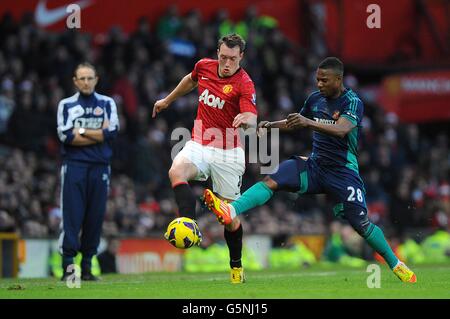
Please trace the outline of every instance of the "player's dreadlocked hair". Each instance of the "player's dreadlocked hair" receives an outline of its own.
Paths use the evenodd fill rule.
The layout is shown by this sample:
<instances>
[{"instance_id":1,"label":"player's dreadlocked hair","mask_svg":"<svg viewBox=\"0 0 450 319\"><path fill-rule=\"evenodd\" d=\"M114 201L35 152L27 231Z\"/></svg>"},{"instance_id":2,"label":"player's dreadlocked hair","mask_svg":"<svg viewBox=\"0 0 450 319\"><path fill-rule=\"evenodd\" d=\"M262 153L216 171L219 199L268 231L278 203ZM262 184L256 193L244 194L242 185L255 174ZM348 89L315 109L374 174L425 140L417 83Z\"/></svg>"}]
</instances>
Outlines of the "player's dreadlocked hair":
<instances>
[{"instance_id":1,"label":"player's dreadlocked hair","mask_svg":"<svg viewBox=\"0 0 450 319\"><path fill-rule=\"evenodd\" d=\"M336 74L341 76L341 78L344 74L344 66L342 62L338 58L334 57L327 57L319 64L318 68L321 69L329 69L333 70Z\"/></svg>"},{"instance_id":2,"label":"player's dreadlocked hair","mask_svg":"<svg viewBox=\"0 0 450 319\"><path fill-rule=\"evenodd\" d=\"M246 47L246 43L244 39L239 35L235 33L224 36L220 40L219 38L218 45L218 49L220 49L220 46L225 43L226 46L230 48L234 48L235 46L239 46L240 50L240 53L244 52L244 51Z\"/></svg>"}]
</instances>

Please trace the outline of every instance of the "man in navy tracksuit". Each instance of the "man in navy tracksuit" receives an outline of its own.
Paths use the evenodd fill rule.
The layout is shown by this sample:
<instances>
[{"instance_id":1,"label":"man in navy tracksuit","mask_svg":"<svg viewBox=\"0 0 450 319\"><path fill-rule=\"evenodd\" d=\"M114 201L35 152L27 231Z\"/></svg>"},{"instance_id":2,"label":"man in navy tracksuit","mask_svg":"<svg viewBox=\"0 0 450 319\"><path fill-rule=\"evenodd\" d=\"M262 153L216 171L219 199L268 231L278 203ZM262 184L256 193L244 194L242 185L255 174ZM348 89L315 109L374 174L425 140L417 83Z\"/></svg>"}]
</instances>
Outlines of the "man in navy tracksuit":
<instances>
[{"instance_id":1,"label":"man in navy tracksuit","mask_svg":"<svg viewBox=\"0 0 450 319\"><path fill-rule=\"evenodd\" d=\"M112 98L96 93L95 89L98 79L94 66L88 63L81 63L75 70L73 81L78 90L76 94L60 101L57 113L57 129L59 138L62 143L63 164L61 170L61 208L63 213L62 230L59 240L60 253L64 256L62 264L64 272L63 280L73 273L73 260L79 251L82 255L81 268L81 280L98 280L91 272L91 259L97 252L101 234L103 220L106 208L110 176L110 159L112 155L111 143L118 133L119 123L116 105Z\"/></svg>"}]
</instances>

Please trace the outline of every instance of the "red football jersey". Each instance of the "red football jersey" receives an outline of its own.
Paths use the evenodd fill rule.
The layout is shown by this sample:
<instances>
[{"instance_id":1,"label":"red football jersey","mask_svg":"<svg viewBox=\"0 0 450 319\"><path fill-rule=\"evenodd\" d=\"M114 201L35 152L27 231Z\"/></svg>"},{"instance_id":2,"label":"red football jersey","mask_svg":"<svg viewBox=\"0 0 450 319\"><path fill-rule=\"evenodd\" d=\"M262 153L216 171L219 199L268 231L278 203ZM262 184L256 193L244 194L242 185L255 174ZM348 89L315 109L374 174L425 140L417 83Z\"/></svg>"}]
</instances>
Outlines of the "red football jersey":
<instances>
[{"instance_id":1,"label":"red football jersey","mask_svg":"<svg viewBox=\"0 0 450 319\"><path fill-rule=\"evenodd\" d=\"M191 78L198 83L199 101L197 115L192 132L192 139L200 144L225 149L235 148L241 146L238 129L232 127L233 120L238 113L251 112L257 115L256 104L256 95L253 81L242 67L236 73L229 77L220 78L218 74L218 61L211 59L203 59L197 62L191 74Z\"/></svg>"}]
</instances>

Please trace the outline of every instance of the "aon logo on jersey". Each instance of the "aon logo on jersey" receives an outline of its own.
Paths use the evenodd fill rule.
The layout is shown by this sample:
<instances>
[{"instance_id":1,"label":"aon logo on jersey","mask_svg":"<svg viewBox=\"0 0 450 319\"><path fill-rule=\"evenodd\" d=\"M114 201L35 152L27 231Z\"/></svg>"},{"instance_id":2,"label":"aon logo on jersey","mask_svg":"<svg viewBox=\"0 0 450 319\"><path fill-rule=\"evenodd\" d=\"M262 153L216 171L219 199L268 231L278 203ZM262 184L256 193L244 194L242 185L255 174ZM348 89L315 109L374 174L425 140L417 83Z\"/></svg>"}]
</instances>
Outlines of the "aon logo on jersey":
<instances>
[{"instance_id":1,"label":"aon logo on jersey","mask_svg":"<svg viewBox=\"0 0 450 319\"><path fill-rule=\"evenodd\" d=\"M222 109L224 105L225 101L217 97L212 94L209 94L209 90L207 89L205 89L201 95L199 97L199 101L203 101L203 103L211 107L216 108Z\"/></svg>"}]
</instances>

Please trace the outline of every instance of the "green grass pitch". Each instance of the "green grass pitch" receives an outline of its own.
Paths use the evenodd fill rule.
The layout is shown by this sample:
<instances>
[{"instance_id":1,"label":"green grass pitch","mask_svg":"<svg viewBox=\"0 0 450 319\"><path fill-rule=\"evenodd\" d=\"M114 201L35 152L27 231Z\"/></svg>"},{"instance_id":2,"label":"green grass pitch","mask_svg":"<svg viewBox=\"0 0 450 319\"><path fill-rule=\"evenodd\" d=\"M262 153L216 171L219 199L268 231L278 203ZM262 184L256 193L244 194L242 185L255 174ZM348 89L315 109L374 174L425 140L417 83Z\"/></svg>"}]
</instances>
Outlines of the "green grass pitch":
<instances>
[{"instance_id":1,"label":"green grass pitch","mask_svg":"<svg viewBox=\"0 0 450 319\"><path fill-rule=\"evenodd\" d=\"M416 272L418 280L416 284L404 284L390 271L386 265L380 265L381 271L381 288L367 288L367 278L371 273L366 272L366 267L360 268L348 268L340 266L330 266L318 265L305 269L278 271L280 270L246 271L247 282L242 285L233 285L229 283L229 273L186 273L182 272L174 273L155 273L120 275L103 275L100 282L81 282L81 288L68 288L65 283L52 278L40 279L0 279L0 299L24 299L35 298L56 299L60 298L71 299L115 298L126 299L236 299L301 299L305 298L324 299L357 299L408 299L412 298L431 299L450 299L450 264L439 264L437 265L423 265L410 267Z\"/></svg>"}]
</instances>

